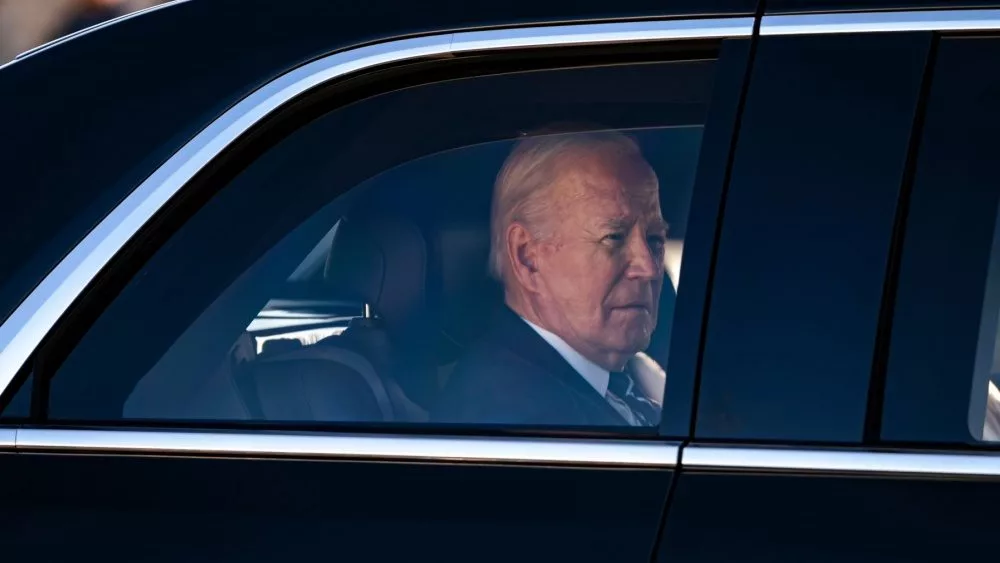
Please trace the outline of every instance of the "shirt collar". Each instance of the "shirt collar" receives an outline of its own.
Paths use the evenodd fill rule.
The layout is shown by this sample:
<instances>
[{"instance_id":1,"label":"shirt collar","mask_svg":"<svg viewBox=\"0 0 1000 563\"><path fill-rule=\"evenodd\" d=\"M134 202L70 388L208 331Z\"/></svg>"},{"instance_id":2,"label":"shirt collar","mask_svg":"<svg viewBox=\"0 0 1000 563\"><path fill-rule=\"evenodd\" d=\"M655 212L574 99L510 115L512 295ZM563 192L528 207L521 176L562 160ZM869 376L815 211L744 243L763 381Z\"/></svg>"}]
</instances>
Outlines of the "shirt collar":
<instances>
[{"instance_id":1,"label":"shirt collar","mask_svg":"<svg viewBox=\"0 0 1000 563\"><path fill-rule=\"evenodd\" d=\"M560 337L552 332L538 326L522 317L525 322L534 330L572 366L602 397L606 395L610 376L610 372L585 357L573 348Z\"/></svg>"}]
</instances>

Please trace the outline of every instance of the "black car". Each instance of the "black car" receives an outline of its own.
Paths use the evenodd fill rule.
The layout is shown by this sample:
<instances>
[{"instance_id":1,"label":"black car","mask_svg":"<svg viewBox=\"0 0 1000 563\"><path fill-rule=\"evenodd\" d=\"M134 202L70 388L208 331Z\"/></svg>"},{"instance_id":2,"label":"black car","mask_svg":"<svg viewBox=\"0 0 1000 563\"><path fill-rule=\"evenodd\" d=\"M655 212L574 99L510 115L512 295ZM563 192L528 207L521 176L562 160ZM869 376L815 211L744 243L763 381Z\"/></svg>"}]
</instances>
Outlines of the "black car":
<instances>
[{"instance_id":1,"label":"black car","mask_svg":"<svg viewBox=\"0 0 1000 563\"><path fill-rule=\"evenodd\" d=\"M985 561L1000 549L1000 390L1000 3L861 0L648 0L490 3L293 0L180 0L58 40L0 67L0 472L0 557L5 561L491 561L644 562ZM555 125L628 134L655 172L666 234L658 322L644 353L660 370L658 426L440 419L434 412L458 363L490 329L504 293L488 272L494 183L513 146Z\"/></svg>"}]
</instances>

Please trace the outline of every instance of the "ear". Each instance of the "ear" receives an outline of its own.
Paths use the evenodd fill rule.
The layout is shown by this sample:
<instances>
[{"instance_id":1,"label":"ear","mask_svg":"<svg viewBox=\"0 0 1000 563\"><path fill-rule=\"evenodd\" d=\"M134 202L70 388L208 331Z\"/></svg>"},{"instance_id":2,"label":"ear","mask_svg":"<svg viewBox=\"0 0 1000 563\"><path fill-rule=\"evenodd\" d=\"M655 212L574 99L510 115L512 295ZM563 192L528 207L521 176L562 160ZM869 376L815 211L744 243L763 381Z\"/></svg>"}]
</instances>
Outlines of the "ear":
<instances>
[{"instance_id":1,"label":"ear","mask_svg":"<svg viewBox=\"0 0 1000 563\"><path fill-rule=\"evenodd\" d=\"M507 258L511 268L513 276L522 287L531 292L536 291L537 283L536 277L538 253L537 242L526 228L519 223L514 222L507 229L505 238Z\"/></svg>"}]
</instances>

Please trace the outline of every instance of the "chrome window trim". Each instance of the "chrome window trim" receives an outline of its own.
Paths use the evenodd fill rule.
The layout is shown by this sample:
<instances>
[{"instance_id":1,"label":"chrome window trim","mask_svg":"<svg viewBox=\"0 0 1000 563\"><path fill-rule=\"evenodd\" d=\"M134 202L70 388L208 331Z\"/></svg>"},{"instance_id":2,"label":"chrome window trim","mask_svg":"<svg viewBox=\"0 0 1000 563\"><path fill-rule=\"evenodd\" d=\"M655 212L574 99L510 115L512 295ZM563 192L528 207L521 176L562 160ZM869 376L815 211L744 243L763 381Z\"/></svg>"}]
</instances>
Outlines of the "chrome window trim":
<instances>
[{"instance_id":1,"label":"chrome window trim","mask_svg":"<svg viewBox=\"0 0 1000 563\"><path fill-rule=\"evenodd\" d=\"M17 429L8 427L0 427L0 450L7 450L14 449L16 442Z\"/></svg>"},{"instance_id":2,"label":"chrome window trim","mask_svg":"<svg viewBox=\"0 0 1000 563\"><path fill-rule=\"evenodd\" d=\"M929 31L979 31L1000 29L1000 9L962 9L955 10L899 11L882 12L770 15L764 16L761 21L760 36L836 34L843 33Z\"/></svg>"},{"instance_id":3,"label":"chrome window trim","mask_svg":"<svg viewBox=\"0 0 1000 563\"><path fill-rule=\"evenodd\" d=\"M53 39L47 42L27 50L15 56L12 62L22 60L30 56L65 42L101 29L138 16L160 10L172 6L188 2L189 0L170 0L170 1L127 13L117 17L110 19Z\"/></svg>"},{"instance_id":4,"label":"chrome window trim","mask_svg":"<svg viewBox=\"0 0 1000 563\"><path fill-rule=\"evenodd\" d=\"M637 21L593 24L561 25L450 33L385 41L337 52L290 71L256 90L209 124L154 172L101 221L40 283L0 326L0 391L4 390L33 351L85 288L140 228L202 168L261 119L313 88L353 73L394 62L486 50L660 41L699 38L747 37L752 34L754 18Z\"/></svg>"},{"instance_id":5,"label":"chrome window trim","mask_svg":"<svg viewBox=\"0 0 1000 563\"><path fill-rule=\"evenodd\" d=\"M178 430L17 428L0 428L0 451L127 455L157 455L296 458L390 462L499 463L523 465L567 465L577 467L603 467L694 470L745 473L772 472L776 473L923 477L1000 477L1000 455L993 453L930 452L702 445L694 444L683 447L677 442L584 439L455 437L373 434L338 434L264 431L240 432Z\"/></svg>"},{"instance_id":6,"label":"chrome window trim","mask_svg":"<svg viewBox=\"0 0 1000 563\"><path fill-rule=\"evenodd\" d=\"M989 453L951 453L795 448L776 448L741 446L713 446L693 444L683 448L680 464L684 469L747 472L783 472L873 475L977 477L1000 477L1000 456Z\"/></svg>"},{"instance_id":7,"label":"chrome window trim","mask_svg":"<svg viewBox=\"0 0 1000 563\"><path fill-rule=\"evenodd\" d=\"M634 42L669 41L691 39L711 39L731 37L748 37L753 33L754 17L736 18L656 20L598 24L581 24L562 26L547 26L463 32L454 34L450 52L455 54L464 52L497 50L506 48L547 47Z\"/></svg>"},{"instance_id":8,"label":"chrome window trim","mask_svg":"<svg viewBox=\"0 0 1000 563\"><path fill-rule=\"evenodd\" d=\"M680 444L646 441L522 438L450 437L429 436L340 434L281 432L229 432L149 430L18 428L13 446L16 452L103 453L144 455L181 455L307 457L359 460L466 463L497 463L649 468L669 468L677 465ZM0 446L4 445L5 434L0 431Z\"/></svg>"}]
</instances>

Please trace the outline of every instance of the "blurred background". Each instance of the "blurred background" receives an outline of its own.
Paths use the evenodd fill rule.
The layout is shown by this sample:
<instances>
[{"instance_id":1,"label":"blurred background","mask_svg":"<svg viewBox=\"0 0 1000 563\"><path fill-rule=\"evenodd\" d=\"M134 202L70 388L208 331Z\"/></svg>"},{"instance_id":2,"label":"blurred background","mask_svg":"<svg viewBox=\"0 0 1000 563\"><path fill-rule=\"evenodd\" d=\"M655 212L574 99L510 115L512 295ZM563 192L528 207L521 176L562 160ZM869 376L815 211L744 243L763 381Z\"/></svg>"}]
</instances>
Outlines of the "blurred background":
<instances>
[{"instance_id":1,"label":"blurred background","mask_svg":"<svg viewBox=\"0 0 1000 563\"><path fill-rule=\"evenodd\" d=\"M22 52L62 36L128 13L163 3L166 0L0 0L0 64L6 63Z\"/></svg>"}]
</instances>

